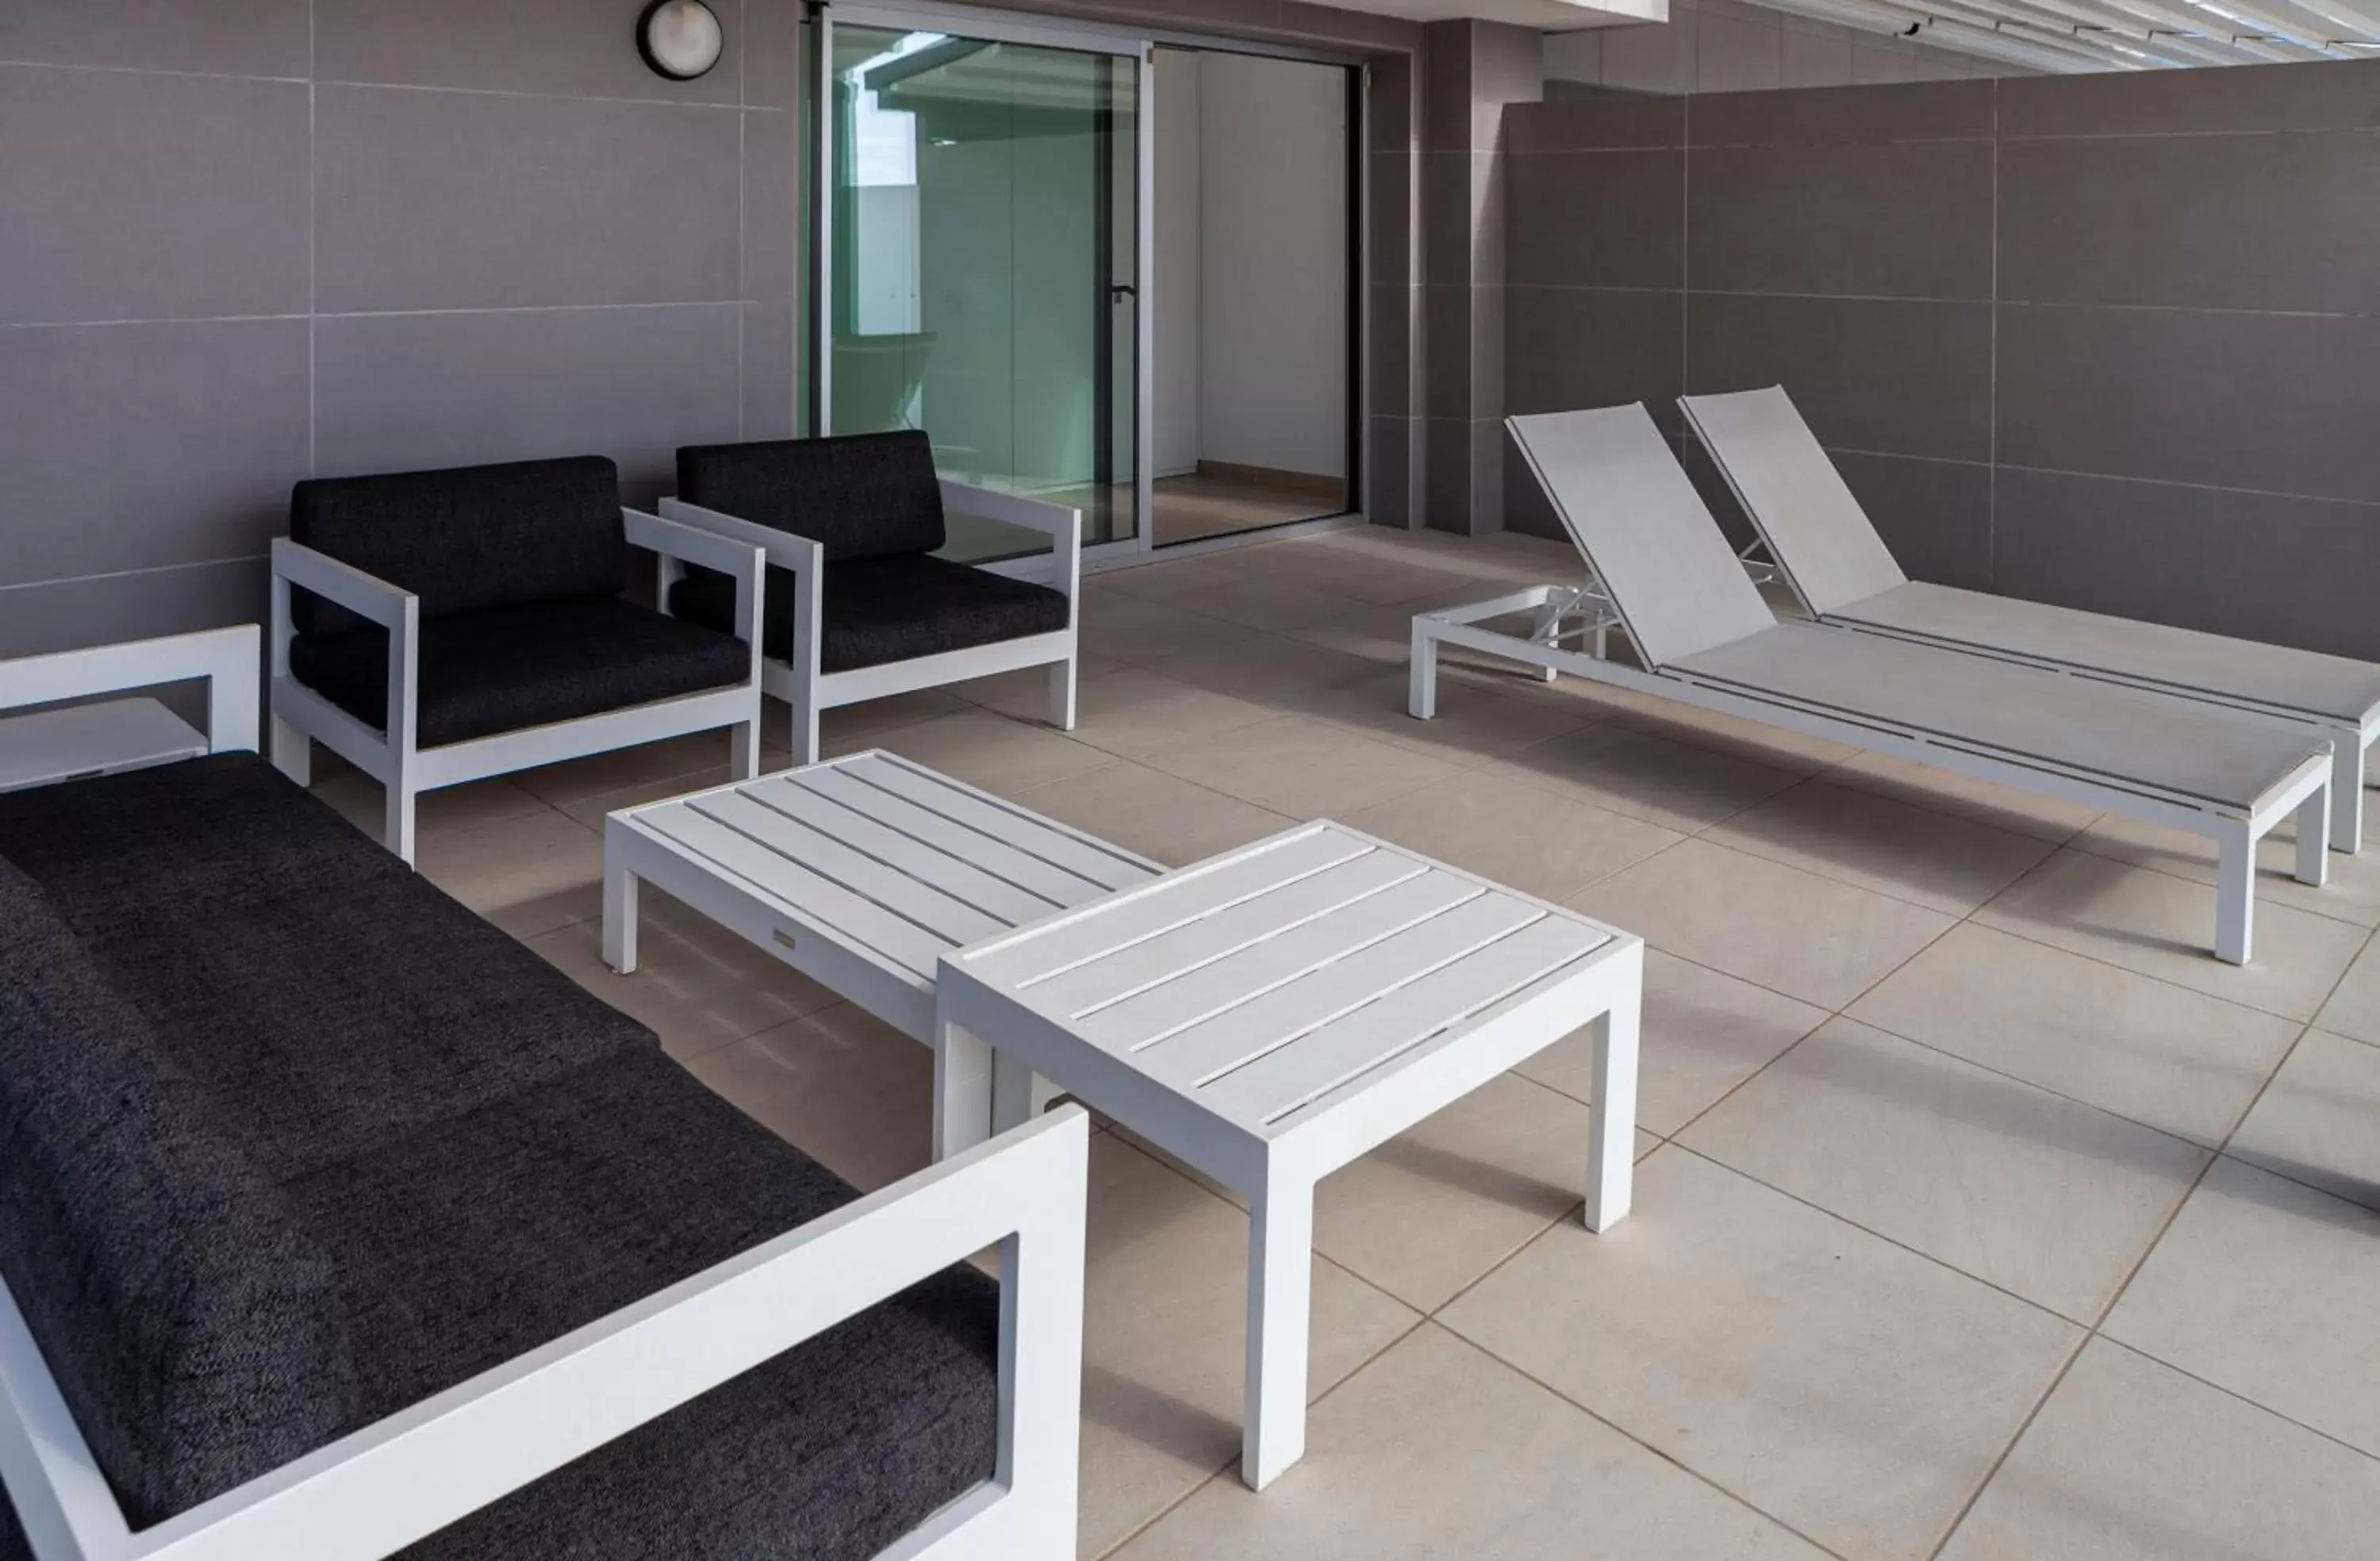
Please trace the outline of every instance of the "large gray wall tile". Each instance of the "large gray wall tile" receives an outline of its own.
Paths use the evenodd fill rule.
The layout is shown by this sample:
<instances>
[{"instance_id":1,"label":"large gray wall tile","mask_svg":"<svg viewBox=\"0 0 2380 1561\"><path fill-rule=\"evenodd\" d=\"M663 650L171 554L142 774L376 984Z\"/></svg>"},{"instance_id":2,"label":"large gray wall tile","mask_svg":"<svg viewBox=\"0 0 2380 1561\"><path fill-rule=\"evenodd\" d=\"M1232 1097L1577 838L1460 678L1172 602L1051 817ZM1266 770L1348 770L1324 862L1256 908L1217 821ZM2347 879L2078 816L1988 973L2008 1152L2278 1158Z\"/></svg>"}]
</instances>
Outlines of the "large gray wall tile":
<instances>
[{"instance_id":1,"label":"large gray wall tile","mask_svg":"<svg viewBox=\"0 0 2380 1561\"><path fill-rule=\"evenodd\" d=\"M1822 442L1831 447L1980 462L1991 458L1992 310L1988 304L1696 294L1686 300L1687 392L1714 394L1782 383Z\"/></svg>"},{"instance_id":2,"label":"large gray wall tile","mask_svg":"<svg viewBox=\"0 0 2380 1561\"><path fill-rule=\"evenodd\" d=\"M2006 138L2045 135L2112 135L2380 127L2380 61L2236 67L2222 69L2010 78L1998 82L1999 133Z\"/></svg>"},{"instance_id":3,"label":"large gray wall tile","mask_svg":"<svg viewBox=\"0 0 2380 1561\"><path fill-rule=\"evenodd\" d=\"M1412 153L1396 151L1369 153L1368 200L1366 214L1370 279L1377 284L1402 284L1413 281L1416 237L1414 192L1415 163Z\"/></svg>"},{"instance_id":4,"label":"large gray wall tile","mask_svg":"<svg viewBox=\"0 0 2380 1561\"><path fill-rule=\"evenodd\" d=\"M1414 56L1402 54L1386 54L1371 60L1366 108L1366 150L1379 153L1411 153L1417 146L1415 103Z\"/></svg>"},{"instance_id":5,"label":"large gray wall tile","mask_svg":"<svg viewBox=\"0 0 2380 1561\"><path fill-rule=\"evenodd\" d=\"M758 303L742 305L741 437L749 440L794 438L801 431L797 427L795 313L790 307Z\"/></svg>"},{"instance_id":6,"label":"large gray wall tile","mask_svg":"<svg viewBox=\"0 0 2380 1561\"><path fill-rule=\"evenodd\" d=\"M585 0L315 0L316 72L321 80L733 103L740 97L745 43L743 7L730 0L712 0L723 24L722 60L710 73L690 82L673 82L646 67L636 46L634 24L640 5L597 6L604 25L596 25Z\"/></svg>"},{"instance_id":7,"label":"large gray wall tile","mask_svg":"<svg viewBox=\"0 0 2380 1561\"><path fill-rule=\"evenodd\" d=\"M1536 30L1505 23L1475 21L1471 47L1472 101L1472 149L1481 151L1496 150L1505 143L1504 123L1508 115L1541 99L1544 75L1544 36Z\"/></svg>"},{"instance_id":8,"label":"large gray wall tile","mask_svg":"<svg viewBox=\"0 0 2380 1561\"><path fill-rule=\"evenodd\" d=\"M1683 284L1684 153L1655 150L1533 153L1508 158L1506 278L1513 284L1673 287Z\"/></svg>"},{"instance_id":9,"label":"large gray wall tile","mask_svg":"<svg viewBox=\"0 0 2380 1561\"><path fill-rule=\"evenodd\" d=\"M1513 286L1507 290L1506 411L1516 414L1568 410L1644 402L1663 429L1675 429L1680 421L1674 400L1682 391L1682 298L1675 293Z\"/></svg>"},{"instance_id":10,"label":"large gray wall tile","mask_svg":"<svg viewBox=\"0 0 2380 1561\"><path fill-rule=\"evenodd\" d=\"M741 42L743 67L743 101L747 105L791 110L798 106L801 92L800 60L805 26L800 0L744 0Z\"/></svg>"},{"instance_id":11,"label":"large gray wall tile","mask_svg":"<svg viewBox=\"0 0 2380 1561\"><path fill-rule=\"evenodd\" d=\"M321 87L316 106L317 307L327 312L730 299L739 296L739 112L708 107L373 88Z\"/></svg>"},{"instance_id":12,"label":"large gray wall tile","mask_svg":"<svg viewBox=\"0 0 2380 1561\"><path fill-rule=\"evenodd\" d=\"M1376 416L1370 419L1367 476L1360 496L1363 511L1371 523L1402 527L1409 524L1411 510L1414 421L1406 418Z\"/></svg>"},{"instance_id":13,"label":"large gray wall tile","mask_svg":"<svg viewBox=\"0 0 2380 1561\"><path fill-rule=\"evenodd\" d=\"M795 299L799 238L796 227L798 174L793 115L774 111L748 111L743 116L742 297L790 308Z\"/></svg>"},{"instance_id":14,"label":"large gray wall tile","mask_svg":"<svg viewBox=\"0 0 2380 1561\"><path fill-rule=\"evenodd\" d=\"M1782 34L1774 22L1736 18L1706 13L1695 18L1695 88L1697 95L1775 91L1782 85Z\"/></svg>"},{"instance_id":15,"label":"large gray wall tile","mask_svg":"<svg viewBox=\"0 0 2380 1561\"><path fill-rule=\"evenodd\" d=\"M1505 529L1555 539L1566 539L1567 534L1537 478L1507 434L1503 441L1500 458L1503 469L1503 513Z\"/></svg>"},{"instance_id":16,"label":"large gray wall tile","mask_svg":"<svg viewBox=\"0 0 2380 1561\"><path fill-rule=\"evenodd\" d=\"M1371 296L1371 331L1367 362L1369 409L1373 415L1402 417L1427 411L1415 393L1412 312L1415 290L1403 285L1374 285Z\"/></svg>"},{"instance_id":17,"label":"large gray wall tile","mask_svg":"<svg viewBox=\"0 0 2380 1561\"><path fill-rule=\"evenodd\" d=\"M1992 589L1995 539L1993 514L1994 472L1988 466L1836 452L1833 462L1905 574L1917 580L1976 590Z\"/></svg>"},{"instance_id":18,"label":"large gray wall tile","mask_svg":"<svg viewBox=\"0 0 2380 1561\"><path fill-rule=\"evenodd\" d=\"M1473 288L1461 285L1434 285L1422 289L1424 315L1424 388L1426 414L1434 417L1471 418L1473 404Z\"/></svg>"},{"instance_id":19,"label":"large gray wall tile","mask_svg":"<svg viewBox=\"0 0 2380 1561\"><path fill-rule=\"evenodd\" d=\"M1471 533L1472 475L1471 468L1473 425L1466 419L1431 417L1415 421L1415 427L1426 439L1421 522L1427 528L1467 535Z\"/></svg>"},{"instance_id":20,"label":"large gray wall tile","mask_svg":"<svg viewBox=\"0 0 2380 1561\"><path fill-rule=\"evenodd\" d=\"M2270 135L2203 135L2012 141L2001 153L2001 296L2017 301L2124 304L2318 312L2373 312L2380 296L2380 137L2366 132Z\"/></svg>"},{"instance_id":21,"label":"large gray wall tile","mask_svg":"<svg viewBox=\"0 0 2380 1561\"><path fill-rule=\"evenodd\" d=\"M1689 280L1695 289L1908 297L1989 298L1992 281L1992 148L1988 143L1947 141L1881 146L1830 146L1714 149L1692 153L1688 179Z\"/></svg>"},{"instance_id":22,"label":"large gray wall tile","mask_svg":"<svg viewBox=\"0 0 2380 1561\"><path fill-rule=\"evenodd\" d=\"M1507 150L1515 153L1625 148L1677 147L1684 144L1687 97L1646 95L1551 100L1510 110L1505 122Z\"/></svg>"},{"instance_id":23,"label":"large gray wall tile","mask_svg":"<svg viewBox=\"0 0 2380 1561\"><path fill-rule=\"evenodd\" d=\"M2380 657L2380 507L2003 468L1998 477L1997 589L2016 596L2373 660Z\"/></svg>"},{"instance_id":24,"label":"large gray wall tile","mask_svg":"<svg viewBox=\"0 0 2380 1561\"><path fill-rule=\"evenodd\" d=\"M268 565L261 557L167 569L88 577L0 589L0 659L263 621L267 606Z\"/></svg>"},{"instance_id":25,"label":"large gray wall tile","mask_svg":"<svg viewBox=\"0 0 2380 1561\"><path fill-rule=\"evenodd\" d=\"M617 461L630 502L647 502L671 486L677 446L738 438L738 306L721 305L626 309L553 309L324 319L317 326L317 469L336 475L586 454L605 454Z\"/></svg>"},{"instance_id":26,"label":"large gray wall tile","mask_svg":"<svg viewBox=\"0 0 2380 1561\"><path fill-rule=\"evenodd\" d=\"M300 83L63 68L0 67L0 322L176 318L295 313L307 309L308 89Z\"/></svg>"},{"instance_id":27,"label":"large gray wall tile","mask_svg":"<svg viewBox=\"0 0 2380 1561\"><path fill-rule=\"evenodd\" d=\"M1430 22L1425 27L1421 67L1423 72L1421 144L1427 152L1470 151L1473 91L1472 59L1473 26L1466 18Z\"/></svg>"},{"instance_id":28,"label":"large gray wall tile","mask_svg":"<svg viewBox=\"0 0 2380 1561\"><path fill-rule=\"evenodd\" d=\"M1711 93L1695 97L1687 104L1689 141L1693 146L1886 144L1895 141L1990 139L1994 125L1993 88L1990 82L1961 81L1793 91Z\"/></svg>"},{"instance_id":29,"label":"large gray wall tile","mask_svg":"<svg viewBox=\"0 0 2380 1561\"><path fill-rule=\"evenodd\" d=\"M0 502L0 586L252 555L285 528L290 485L309 474L308 324L303 319L0 329L0 471L7 474Z\"/></svg>"},{"instance_id":30,"label":"large gray wall tile","mask_svg":"<svg viewBox=\"0 0 2380 1561\"><path fill-rule=\"evenodd\" d=\"M2127 309L2053 308L2009 305L1998 310L1998 460L2011 465L2371 502L2380 497L2380 324L2369 320Z\"/></svg>"},{"instance_id":31,"label":"large gray wall tile","mask_svg":"<svg viewBox=\"0 0 2380 1561\"><path fill-rule=\"evenodd\" d=\"M304 77L309 64L309 0L12 0L0 7L0 60L88 67L285 77Z\"/></svg>"}]
</instances>

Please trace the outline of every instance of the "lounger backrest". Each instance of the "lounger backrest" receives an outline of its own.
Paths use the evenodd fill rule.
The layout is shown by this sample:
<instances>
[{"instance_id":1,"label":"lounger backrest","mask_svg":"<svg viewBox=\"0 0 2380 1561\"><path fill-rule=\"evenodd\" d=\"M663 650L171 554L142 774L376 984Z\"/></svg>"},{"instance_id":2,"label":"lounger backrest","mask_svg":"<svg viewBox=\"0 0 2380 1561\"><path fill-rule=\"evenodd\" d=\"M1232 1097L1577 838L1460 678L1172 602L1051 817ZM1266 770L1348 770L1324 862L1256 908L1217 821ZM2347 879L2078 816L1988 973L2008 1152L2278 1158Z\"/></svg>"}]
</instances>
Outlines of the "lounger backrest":
<instances>
[{"instance_id":1,"label":"lounger backrest","mask_svg":"<svg viewBox=\"0 0 2380 1561\"><path fill-rule=\"evenodd\" d=\"M1813 613L1823 615L1908 583L1892 555L1782 387L1680 399L1687 417L1802 601Z\"/></svg>"},{"instance_id":2,"label":"lounger backrest","mask_svg":"<svg viewBox=\"0 0 2380 1561\"><path fill-rule=\"evenodd\" d=\"M1643 660L1655 669L1775 626L1777 622L1644 406L1634 404L1618 407L1507 417L1507 427L1571 536L1608 591Z\"/></svg>"}]
</instances>

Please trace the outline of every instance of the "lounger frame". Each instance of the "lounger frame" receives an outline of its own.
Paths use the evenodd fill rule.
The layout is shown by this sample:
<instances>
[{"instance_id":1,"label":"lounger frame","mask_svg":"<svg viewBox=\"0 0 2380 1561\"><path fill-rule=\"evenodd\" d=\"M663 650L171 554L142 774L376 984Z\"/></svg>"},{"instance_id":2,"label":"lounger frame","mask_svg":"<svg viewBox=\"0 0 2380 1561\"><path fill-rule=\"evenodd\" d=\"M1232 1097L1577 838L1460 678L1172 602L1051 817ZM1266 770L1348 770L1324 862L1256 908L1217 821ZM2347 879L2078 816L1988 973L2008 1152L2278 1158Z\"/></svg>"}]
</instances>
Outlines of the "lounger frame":
<instances>
[{"instance_id":1,"label":"lounger frame","mask_svg":"<svg viewBox=\"0 0 2380 1561\"><path fill-rule=\"evenodd\" d=\"M4 1281L0 1283L0 1477L38 1561L379 1561L977 1252L1000 1251L999 1432L994 1472L880 1555L877 1561L1073 1561L1076 1542L1088 1117L1069 1105L802 1226L153 1527L131 1531ZM211 749L254 751L259 734L258 629L250 625L0 663L0 709L204 678L209 689Z\"/></svg>"},{"instance_id":2,"label":"lounger frame","mask_svg":"<svg viewBox=\"0 0 2380 1561\"><path fill-rule=\"evenodd\" d=\"M791 659L762 657L762 692L789 705L792 751L795 764L813 764L820 759L820 718L825 709L1038 666L1049 667L1050 720L1062 732L1075 726L1082 512L1051 502L941 479L941 500L948 512L998 521L1051 537L1054 569L1051 584L1069 602L1066 628L903 660L829 672L820 670L824 557L819 541L670 496L660 501L662 516L763 551L767 564L789 572L795 595Z\"/></svg>"},{"instance_id":3,"label":"lounger frame","mask_svg":"<svg viewBox=\"0 0 2380 1561\"><path fill-rule=\"evenodd\" d=\"M417 739L419 607L415 594L287 538L273 539L271 559L271 756L276 768L301 786L310 783L310 743L320 742L385 787L385 847L409 865L414 859L416 800L419 793L724 726L732 732L731 762L735 773L747 779L758 774L762 685L759 633L763 569L759 550L692 526L624 507L625 540L658 554L661 602L689 563L730 575L736 581L735 637L748 645L751 664L742 681L718 688L426 748ZM290 672L288 655L296 632L289 601L292 586L315 593L384 628L389 635L387 729L375 729L298 680Z\"/></svg>"},{"instance_id":4,"label":"lounger frame","mask_svg":"<svg viewBox=\"0 0 2380 1561\"><path fill-rule=\"evenodd\" d=\"M2242 813L2149 786L2125 784L2042 760L2021 760L1949 739L1782 698L1755 697L1726 684L1675 670L1656 674L1604 659L1609 628L1621 625L1599 580L1591 575L1587 587L1536 586L1477 603L1417 613L1412 623L1409 712L1425 720L1436 717L1439 647L1455 646L1540 669L1548 682L1561 672L1613 686L1897 756L2205 836L2216 841L2218 860L2215 952L2228 963L2245 964L2252 952L2255 844L2286 817L2298 818L2295 877L2316 886L2326 881L2332 761L2321 754L2305 760ZM1489 621L1527 614L1531 621L1525 635L1482 626ZM1566 648L1567 641L1593 638L1594 652Z\"/></svg>"}]
</instances>

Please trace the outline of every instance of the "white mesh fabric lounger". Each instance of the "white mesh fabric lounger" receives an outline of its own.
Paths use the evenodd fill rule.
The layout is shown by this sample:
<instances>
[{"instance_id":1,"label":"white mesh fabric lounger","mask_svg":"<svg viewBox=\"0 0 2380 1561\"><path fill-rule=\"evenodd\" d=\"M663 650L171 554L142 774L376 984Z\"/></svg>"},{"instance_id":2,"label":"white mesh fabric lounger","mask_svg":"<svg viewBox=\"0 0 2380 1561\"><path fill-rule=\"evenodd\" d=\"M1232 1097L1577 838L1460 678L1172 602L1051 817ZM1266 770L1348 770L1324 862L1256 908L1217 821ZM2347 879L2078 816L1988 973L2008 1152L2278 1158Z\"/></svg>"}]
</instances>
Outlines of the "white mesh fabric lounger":
<instances>
[{"instance_id":1,"label":"white mesh fabric lounger","mask_svg":"<svg viewBox=\"0 0 2380 1561\"><path fill-rule=\"evenodd\" d=\"M1414 619L1411 712L1424 720L1435 714L1438 646L1450 644L1856 745L2205 835L2218 846L2215 953L2236 965L2251 957L2255 843L2285 817L2297 817L2296 877L2316 886L2326 877L2332 744L2304 725L1888 637L1776 620L1642 405L1507 418L1507 426L1596 580L1587 591L1547 586ZM1644 671L1564 648L1561 641L1598 629L1598 621L1567 631L1561 622L1583 600L1608 600L1634 645ZM1532 614L1525 636L1486 628L1489 619Z\"/></svg>"},{"instance_id":2,"label":"white mesh fabric lounger","mask_svg":"<svg viewBox=\"0 0 2380 1561\"><path fill-rule=\"evenodd\" d=\"M2362 843L2362 792L2370 775L2368 751L2380 736L2380 664L1909 580L1783 389L1771 389L1680 399L1689 422L1755 526L1767 551L1806 610L1828 624L1904 638L2305 722L2335 744L2332 849L2354 853Z\"/></svg>"}]
</instances>

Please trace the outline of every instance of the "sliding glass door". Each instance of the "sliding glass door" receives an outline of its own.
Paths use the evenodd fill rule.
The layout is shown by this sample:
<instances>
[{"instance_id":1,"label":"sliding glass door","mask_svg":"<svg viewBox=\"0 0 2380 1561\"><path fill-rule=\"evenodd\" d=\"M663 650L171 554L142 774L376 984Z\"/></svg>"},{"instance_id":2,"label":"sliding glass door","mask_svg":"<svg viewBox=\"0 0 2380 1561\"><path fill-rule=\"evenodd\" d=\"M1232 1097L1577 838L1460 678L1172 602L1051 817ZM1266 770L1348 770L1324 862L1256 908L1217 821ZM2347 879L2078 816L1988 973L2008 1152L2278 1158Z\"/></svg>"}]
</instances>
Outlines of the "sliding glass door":
<instances>
[{"instance_id":1,"label":"sliding glass door","mask_svg":"<svg viewBox=\"0 0 2380 1561\"><path fill-rule=\"evenodd\" d=\"M818 237L811 402L819 432L844 433L911 427L927 430L945 478L1062 501L1084 511L1087 546L1141 545L1145 491L1141 450L1144 51L1131 42L1086 38L1080 46L1038 29L977 32L953 20L838 5L826 12L820 85L822 210L812 209ZM1032 551L1030 535L953 517L953 553L983 559Z\"/></svg>"}]
</instances>

